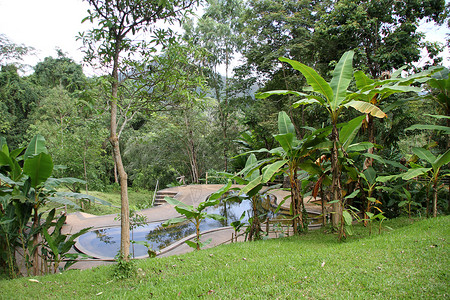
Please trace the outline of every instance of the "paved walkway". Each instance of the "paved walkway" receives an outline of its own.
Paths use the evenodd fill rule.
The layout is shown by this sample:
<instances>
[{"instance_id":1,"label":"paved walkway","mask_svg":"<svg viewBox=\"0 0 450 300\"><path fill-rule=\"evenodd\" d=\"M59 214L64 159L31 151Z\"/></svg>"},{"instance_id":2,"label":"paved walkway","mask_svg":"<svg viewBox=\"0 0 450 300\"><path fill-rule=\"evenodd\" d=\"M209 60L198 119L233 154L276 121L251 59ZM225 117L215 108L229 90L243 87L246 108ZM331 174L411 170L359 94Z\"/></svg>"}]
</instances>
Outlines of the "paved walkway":
<instances>
[{"instance_id":1,"label":"paved walkway","mask_svg":"<svg viewBox=\"0 0 450 300\"><path fill-rule=\"evenodd\" d=\"M88 227L95 229L114 226L120 226L120 221L114 219L117 215L96 216L80 212L78 212L67 215L66 223L63 227L63 233L69 234L77 232L82 229ZM212 184L207 185L192 185L175 187L163 190L177 193L176 198L186 204L196 206L210 195L220 189L224 185ZM142 210L138 213L147 217L148 222L159 222L179 216L173 206L168 204L162 205ZM202 239L206 240L212 237L212 242L206 248L212 247L229 242L234 232L233 228L226 227L209 231L202 233ZM194 237L191 236L163 249L157 254L161 257L185 253L194 250L183 242ZM276 203L272 203L272 206L276 205L286 198L286 202L282 205L282 209L289 211L290 204L291 200L289 196L289 192L280 190L275 190L270 192L275 198ZM89 260L75 263L71 268L82 269L86 269L101 265L112 263L107 261L97 260ZM320 205L314 203L310 201L312 199L304 199L307 211L320 214L321 210ZM239 236L238 241L243 241L243 236ZM237 184L232 187L242 187Z\"/></svg>"}]
</instances>

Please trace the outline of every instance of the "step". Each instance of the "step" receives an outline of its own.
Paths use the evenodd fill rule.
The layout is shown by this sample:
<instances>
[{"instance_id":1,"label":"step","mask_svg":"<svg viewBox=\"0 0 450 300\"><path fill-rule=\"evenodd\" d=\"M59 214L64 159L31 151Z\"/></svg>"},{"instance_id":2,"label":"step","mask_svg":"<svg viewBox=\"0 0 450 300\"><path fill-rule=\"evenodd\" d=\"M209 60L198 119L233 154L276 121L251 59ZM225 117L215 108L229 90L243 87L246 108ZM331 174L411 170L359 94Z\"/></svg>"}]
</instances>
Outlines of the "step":
<instances>
[{"instance_id":1,"label":"step","mask_svg":"<svg viewBox=\"0 0 450 300\"><path fill-rule=\"evenodd\" d=\"M154 206L162 205L168 203L163 199L167 196L168 197L174 197L178 194L177 192L165 191L158 191L155 196L154 202Z\"/></svg>"}]
</instances>

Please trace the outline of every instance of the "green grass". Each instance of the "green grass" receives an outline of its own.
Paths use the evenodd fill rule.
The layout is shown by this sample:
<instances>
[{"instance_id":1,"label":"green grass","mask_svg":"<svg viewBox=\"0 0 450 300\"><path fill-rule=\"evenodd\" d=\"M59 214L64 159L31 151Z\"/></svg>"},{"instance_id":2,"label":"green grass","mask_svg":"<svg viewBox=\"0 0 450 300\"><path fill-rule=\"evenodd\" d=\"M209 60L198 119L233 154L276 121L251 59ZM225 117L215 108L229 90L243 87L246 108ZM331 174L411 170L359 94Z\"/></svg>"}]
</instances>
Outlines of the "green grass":
<instances>
[{"instance_id":1,"label":"green grass","mask_svg":"<svg viewBox=\"0 0 450 300\"><path fill-rule=\"evenodd\" d=\"M96 203L97 204L85 205L83 212L95 215L99 215L116 214L120 213L120 207L121 203L120 196L120 191L104 192L93 191L89 191L89 195L94 196L101 199L111 203L112 206L108 206ZM136 210L140 210L149 207L153 196L153 192L144 190L136 191L129 189L128 194L129 199L130 209ZM46 211L56 207L61 207L61 205L57 203L53 203L49 202L41 208L42 211ZM68 213L79 211L75 209L68 207ZM77 202L78 206L81 203Z\"/></svg>"},{"instance_id":2,"label":"green grass","mask_svg":"<svg viewBox=\"0 0 450 300\"><path fill-rule=\"evenodd\" d=\"M74 270L61 274L35 278L40 282L32 282L27 278L0 282L1 299L44 299L48 298L105 299L173 299L179 296L183 299L196 299L201 296L218 299L442 299L450 297L449 258L450 216L433 219L420 220L396 219L385 223L394 230L368 236L367 229L358 226L354 229L356 234L343 243L337 242L335 235L317 231L311 232L304 236L245 243L237 243L172 257L143 260L137 262L137 267L143 270L130 279L116 280L113 276L114 266L99 267L85 271Z\"/></svg>"}]
</instances>

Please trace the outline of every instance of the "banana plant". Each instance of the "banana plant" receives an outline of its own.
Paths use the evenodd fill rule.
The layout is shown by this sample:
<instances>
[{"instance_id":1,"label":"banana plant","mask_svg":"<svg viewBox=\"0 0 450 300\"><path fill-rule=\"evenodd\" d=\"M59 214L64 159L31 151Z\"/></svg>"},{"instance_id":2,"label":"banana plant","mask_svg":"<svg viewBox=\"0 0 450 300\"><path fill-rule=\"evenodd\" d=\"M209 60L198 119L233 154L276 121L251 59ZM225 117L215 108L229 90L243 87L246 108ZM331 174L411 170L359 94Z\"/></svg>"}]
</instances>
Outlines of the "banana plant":
<instances>
[{"instance_id":1,"label":"banana plant","mask_svg":"<svg viewBox=\"0 0 450 300\"><path fill-rule=\"evenodd\" d=\"M386 72L378 79L371 79L362 71L356 71L354 74L356 87L360 90L348 96L349 98L370 103L378 107L380 107L384 100L394 93L403 93L410 92L417 93L421 92L421 88L409 85L413 82L420 80L424 78L433 72L432 70L427 70L423 72L406 78L402 78L401 74L404 68L401 68L392 73ZM374 117L367 113L363 121L367 128L368 138L368 142L375 144L375 130ZM365 159L363 170L373 165L373 158L369 156ZM366 151L370 154L374 153L374 147L371 147ZM390 110L390 106L382 110L386 113Z\"/></svg>"},{"instance_id":2,"label":"banana plant","mask_svg":"<svg viewBox=\"0 0 450 300\"><path fill-rule=\"evenodd\" d=\"M245 224L246 223L241 221L245 218L245 216L246 212L244 211L241 215L239 219L239 220L234 221L230 224L233 228L234 229L234 233L235 241L237 241L237 239L239 232L241 229Z\"/></svg>"},{"instance_id":3,"label":"banana plant","mask_svg":"<svg viewBox=\"0 0 450 300\"><path fill-rule=\"evenodd\" d=\"M432 202L432 209L433 217L437 216L438 185L438 183L442 178L450 176L449 171L442 172L441 170L442 166L450 163L450 149L436 157L427 147L414 147L412 150L414 154L410 162L411 167L404 173L387 176L381 176L377 178L378 181L385 182L399 178L401 178L406 181L414 179L418 177L423 177L427 179L427 196L431 187L433 195ZM414 163L418 158L425 162L425 166Z\"/></svg>"},{"instance_id":4,"label":"banana plant","mask_svg":"<svg viewBox=\"0 0 450 300\"><path fill-rule=\"evenodd\" d=\"M385 113L373 104L348 97L350 95L347 91L353 77L353 69L352 64L354 53L352 50L344 53L335 68L330 82L326 82L315 70L299 62L282 57L278 60L289 63L293 68L301 72L304 76L309 86L306 90L313 93L307 94L302 92L286 90L265 92L257 95L258 98L265 98L271 95L275 95L293 94L303 98L293 104L295 108L301 105L320 104L329 114L332 126L332 132L331 139L332 143L331 152L331 163L332 183L331 187L333 200L338 200L333 202L333 208L334 212L333 219L333 225L339 230L339 240L343 237L344 233L343 214L343 200L341 190L340 170L338 158L339 138L339 134L337 126L340 114L344 108L352 107L363 113L371 114L376 117L382 118L386 117Z\"/></svg>"},{"instance_id":5,"label":"banana plant","mask_svg":"<svg viewBox=\"0 0 450 300\"><path fill-rule=\"evenodd\" d=\"M440 155L436 156L432 154L430 150L424 148L414 147L412 150L415 155L422 160L432 167L420 167L411 169L401 177L406 180L409 180L420 175L425 176L428 180L429 184L432 188L433 195L432 202L432 209L433 217L437 217L437 209L438 187L438 183L440 179L446 176L450 176L449 172L442 174L441 171L441 167L446 164L450 163L450 148L444 153Z\"/></svg>"},{"instance_id":6,"label":"banana plant","mask_svg":"<svg viewBox=\"0 0 450 300\"><path fill-rule=\"evenodd\" d=\"M47 150L44 137L40 135L36 135L30 142L27 148L20 148L10 152L5 140L1 137L0 142L0 196L2 200L2 206L15 206L15 217L19 224L20 232L19 237L20 241L20 245L23 249L23 253L27 256L26 260L30 261L33 265L33 271L35 275L40 274L38 248L41 233L39 210L41 206L50 201L79 208L76 204L67 198L80 199L87 199L107 205L111 204L95 197L76 193L59 192L55 189L62 184L84 183L84 181L74 178L52 178L53 166L53 161ZM28 222L31 218L32 222L30 228L26 228Z\"/></svg>"},{"instance_id":7,"label":"banana plant","mask_svg":"<svg viewBox=\"0 0 450 300\"><path fill-rule=\"evenodd\" d=\"M443 114L443 116L446 120L446 125L447 129L441 127L439 130L443 130L449 133L450 123L450 73L448 68L442 68L437 70L428 78L427 82L430 88L437 92L431 92L425 97L434 101L438 104ZM450 140L447 144L450 149Z\"/></svg>"},{"instance_id":8,"label":"banana plant","mask_svg":"<svg viewBox=\"0 0 450 300\"><path fill-rule=\"evenodd\" d=\"M279 112L278 123L279 134L274 135L275 140L279 143L280 147L269 150L263 148L253 152L264 152L270 156L266 159L257 161L253 153L250 157L245 168L241 171L250 181L241 189L241 193L248 193L257 187L261 188L266 183L273 180L275 176L283 174L287 175L290 183L291 197L291 211L294 233L306 232L307 228L307 223L301 188L301 183L298 176L300 170L310 171L318 168L314 161L314 153L320 149L329 147L331 144L326 140L327 130L314 130L313 133L305 135L302 140L297 140L294 126L288 115L283 111Z\"/></svg>"},{"instance_id":9,"label":"banana plant","mask_svg":"<svg viewBox=\"0 0 450 300\"><path fill-rule=\"evenodd\" d=\"M412 206L420 206L420 203L415 202L413 201L411 193L404 187L402 187L402 189L403 193L400 193L400 197L401 197L406 200L401 201L398 205L400 207L406 207L406 210L408 214L409 218L411 218L411 210Z\"/></svg>"},{"instance_id":10,"label":"banana plant","mask_svg":"<svg viewBox=\"0 0 450 300\"><path fill-rule=\"evenodd\" d=\"M210 195L210 196L207 200L200 203L195 207L192 205L188 205L174 198L166 196L165 199L169 204L173 205L176 211L184 217L179 217L170 219L164 222L161 226L168 227L166 226L182 223L187 221L192 223L196 229L196 235L194 242L190 241L186 241L186 244L195 249L199 250L210 243L211 239L206 240L208 241L201 242L200 225L203 220L208 218L220 221L226 219L222 215L208 213L204 210L208 207L217 205L220 201L220 199L231 187L231 180L229 180L227 185L223 187L216 192Z\"/></svg>"},{"instance_id":11,"label":"banana plant","mask_svg":"<svg viewBox=\"0 0 450 300\"><path fill-rule=\"evenodd\" d=\"M58 271L66 270L75 263L77 258L81 256L83 257L87 257L87 255L76 253L69 253L69 252L75 243L75 239L92 228L92 227L85 228L69 236L61 233L62 227L67 218L65 214L57 218L56 222L53 221L55 217L55 209L52 209L49 213L44 224L43 225L41 231L44 238L42 243L41 252L48 269L48 273L55 273ZM67 258L67 260L63 268L60 268L60 263Z\"/></svg>"},{"instance_id":12,"label":"banana plant","mask_svg":"<svg viewBox=\"0 0 450 300\"><path fill-rule=\"evenodd\" d=\"M239 194L231 198L246 199L250 199L252 206L252 214L248 219L249 224L246 230L246 236L245 240L249 240L249 241L261 239L261 224L260 220L261 216L259 214L258 209L264 194L268 191L263 191L264 184L261 181L261 174L260 169L264 164L258 161L254 153L251 153L247 158L244 169L237 174L222 172L221 175L245 186L242 188L233 188ZM236 225L241 227L245 224L239 224ZM264 160L265 163L268 160Z\"/></svg>"}]
</instances>

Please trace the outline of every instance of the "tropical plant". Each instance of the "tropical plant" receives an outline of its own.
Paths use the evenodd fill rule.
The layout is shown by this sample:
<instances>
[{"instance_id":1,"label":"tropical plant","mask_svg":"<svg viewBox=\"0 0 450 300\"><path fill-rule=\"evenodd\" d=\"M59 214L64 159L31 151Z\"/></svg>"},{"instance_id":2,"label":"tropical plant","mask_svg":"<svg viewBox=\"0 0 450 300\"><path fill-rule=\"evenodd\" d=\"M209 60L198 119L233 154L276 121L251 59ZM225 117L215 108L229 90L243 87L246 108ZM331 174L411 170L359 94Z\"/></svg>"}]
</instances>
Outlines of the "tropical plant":
<instances>
[{"instance_id":1,"label":"tropical plant","mask_svg":"<svg viewBox=\"0 0 450 300\"><path fill-rule=\"evenodd\" d=\"M246 223L241 221L245 218L245 216L246 212L244 211L241 215L239 219L239 220L232 221L230 225L233 227L234 231L235 240L237 241L237 237L241 229L245 224Z\"/></svg>"},{"instance_id":2,"label":"tropical plant","mask_svg":"<svg viewBox=\"0 0 450 300\"><path fill-rule=\"evenodd\" d=\"M92 227L85 228L76 233L69 235L61 234L62 227L67 218L65 214L56 219L56 222L53 221L55 217L55 209L52 209L49 213L42 227L41 232L44 237L41 248L41 254L44 261L45 267L44 273L55 273L58 271L68 270L67 269L76 262L75 258L82 257L87 257L87 255L79 253L69 253L75 243L76 238L90 230ZM61 269L60 264L65 261L64 267Z\"/></svg>"},{"instance_id":3,"label":"tropical plant","mask_svg":"<svg viewBox=\"0 0 450 300\"><path fill-rule=\"evenodd\" d=\"M293 223L294 233L306 232L308 223L304 216L306 216L301 187L301 182L299 179L299 170L305 170L311 172L318 168L315 162L314 154L320 149L329 147L330 145L326 140L327 130L315 130L310 134L305 135L300 141L296 137L296 132L294 126L286 112L279 112L278 123L279 134L273 136L280 146L269 151L264 148L250 152L267 153L268 158L262 160L246 166L254 177L247 186L242 189L244 193L257 184L264 184L274 179L275 175L286 174L289 179L291 195L291 213L293 217ZM263 166L262 175L255 176L254 168Z\"/></svg>"},{"instance_id":4,"label":"tropical plant","mask_svg":"<svg viewBox=\"0 0 450 300\"><path fill-rule=\"evenodd\" d=\"M429 80L427 82L432 91L426 96L426 97L436 102L439 106L441 110L441 114L443 113L447 128L450 128L450 74L448 68L442 68L431 75ZM447 146L450 147L450 141L447 141Z\"/></svg>"},{"instance_id":5,"label":"tropical plant","mask_svg":"<svg viewBox=\"0 0 450 300\"><path fill-rule=\"evenodd\" d=\"M165 196L165 199L169 204L174 205L175 210L184 217L179 217L170 219L164 222L161 226L167 227L167 226L185 222L187 221L192 223L195 227L196 230L194 242L190 241L186 241L186 244L195 249L198 250L207 245L211 242L211 238L203 242L200 240L201 236L200 231L200 225L202 221L207 218L217 220L221 220L225 219L224 217L216 214L207 213L205 210L208 207L217 205L220 201L221 196L230 189L231 185L231 181L229 181L228 184L209 196L207 200L200 203L195 207L192 205L188 205L174 198Z\"/></svg>"},{"instance_id":6,"label":"tropical plant","mask_svg":"<svg viewBox=\"0 0 450 300\"><path fill-rule=\"evenodd\" d=\"M446 152L436 156L428 149L415 147L412 152L419 158L424 161L426 165L431 165L431 167L424 167L419 165L415 165L405 173L401 178L405 180L409 180L422 175L426 177L428 181L427 190L432 189L432 213L433 217L437 216L438 188L438 184L441 179L445 177L450 176L450 173L446 172L441 172L441 167L449 163L450 163L450 148Z\"/></svg>"},{"instance_id":7,"label":"tropical plant","mask_svg":"<svg viewBox=\"0 0 450 300\"><path fill-rule=\"evenodd\" d=\"M421 89L410 85L413 81L428 75L432 70L426 71L407 78L402 78L401 74L404 68L400 68L391 74L389 72L385 72L379 79L372 79L362 71L356 71L354 74L356 87L360 90L356 93L353 93L350 98L370 103L378 107L390 96L394 93L399 93L412 92L419 93ZM375 130L376 128L374 116L367 114L363 122L367 128L368 142L375 144ZM371 166L372 166L374 158L369 155L364 162L363 170ZM370 155L374 153L374 147L370 147L367 151ZM396 107L392 105L383 110L387 114L391 107Z\"/></svg>"},{"instance_id":8,"label":"tropical plant","mask_svg":"<svg viewBox=\"0 0 450 300\"><path fill-rule=\"evenodd\" d=\"M313 69L299 62L287 58L281 57L280 61L289 63L295 69L301 72L305 77L309 87L304 90L313 92L309 95L301 92L288 90L280 90L261 93L256 97L261 98L265 98L271 95L280 95L291 94L304 98L294 103L295 108L301 105L318 104L325 108L329 115L332 127L331 136L332 145L331 150L331 172L332 176L331 193L334 214L333 217L333 225L339 230L339 239L343 237L344 231L343 215L342 214L343 208L341 178L341 169L339 159L339 148L341 147L338 128L337 127L339 116L344 108L352 107L361 112L379 118L383 118L387 116L382 110L370 102L377 94L381 94L386 97L395 93L404 92L419 92L418 88L408 86L414 81L425 76L422 74L416 75L406 78L399 78L375 82L370 80L362 74L358 72L358 91L352 93L347 91L353 76L353 69L352 64L354 53L353 51L347 51L342 55L333 72L331 81L328 83Z\"/></svg>"},{"instance_id":9,"label":"tropical plant","mask_svg":"<svg viewBox=\"0 0 450 300\"><path fill-rule=\"evenodd\" d=\"M76 204L68 199L86 199L108 205L109 203L95 197L78 193L57 191L57 187L63 184L85 183L84 181L74 178L52 178L53 162L45 145L45 139L40 135L36 135L31 141L27 148L20 148L10 152L4 138L0 138L0 193L1 201L0 219L6 218L9 226L15 224L19 230L10 244L13 249L9 249L10 253L15 253L16 247L21 247L24 259L27 263L27 272L30 273L28 266L32 265L33 272L36 276L41 273L39 251L42 230L40 207L50 201L79 208ZM10 240L11 235L4 235ZM31 225L27 224L31 218ZM11 230L8 229L5 234Z\"/></svg>"},{"instance_id":10,"label":"tropical plant","mask_svg":"<svg viewBox=\"0 0 450 300\"><path fill-rule=\"evenodd\" d=\"M398 204L399 207L405 207L409 217L411 218L411 210L412 206L420 206L420 203L414 202L411 193L404 187L402 187L403 193L400 194L400 195L404 200L399 203Z\"/></svg>"},{"instance_id":11,"label":"tropical plant","mask_svg":"<svg viewBox=\"0 0 450 300\"><path fill-rule=\"evenodd\" d=\"M240 184L246 184L243 188L239 189L239 196L250 199L252 206L252 215L248 219L249 224L246 230L246 240L257 240L261 238L261 223L260 219L261 217L258 211L258 207L259 207L261 203L262 195L261 191L263 187L263 183L261 181L261 177L259 167L261 166L254 154L250 154L247 159L245 167L240 173L235 176L228 174L228 175ZM242 172L243 178L240 178L240 176Z\"/></svg>"},{"instance_id":12,"label":"tropical plant","mask_svg":"<svg viewBox=\"0 0 450 300\"><path fill-rule=\"evenodd\" d=\"M265 92L258 95L258 98L264 98L276 94L292 94L305 98L296 102L293 106L307 105L315 103L319 104L325 108L329 114L332 126L331 140L333 144L331 150L331 162L332 182L331 186L334 216L333 214L333 225L339 229L339 240L344 235L342 215L343 207L341 188L340 169L338 160L339 134L337 127L339 115L344 108L352 107L364 113L368 113L376 117L382 118L386 116L379 108L369 103L349 98L347 90L353 77L353 72L352 63L354 52L350 51L344 53L335 68L333 74L332 80L328 83L315 71L311 68L299 62L282 57L281 56L280 61L289 63L295 69L302 73L311 87L309 90L315 93L308 95L300 92L285 90Z\"/></svg>"}]
</instances>

